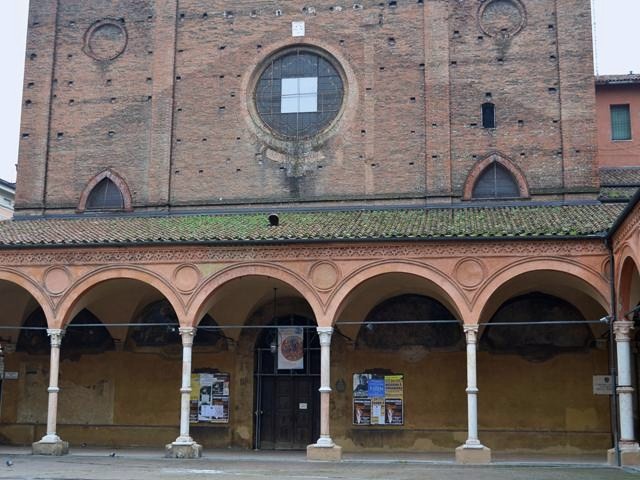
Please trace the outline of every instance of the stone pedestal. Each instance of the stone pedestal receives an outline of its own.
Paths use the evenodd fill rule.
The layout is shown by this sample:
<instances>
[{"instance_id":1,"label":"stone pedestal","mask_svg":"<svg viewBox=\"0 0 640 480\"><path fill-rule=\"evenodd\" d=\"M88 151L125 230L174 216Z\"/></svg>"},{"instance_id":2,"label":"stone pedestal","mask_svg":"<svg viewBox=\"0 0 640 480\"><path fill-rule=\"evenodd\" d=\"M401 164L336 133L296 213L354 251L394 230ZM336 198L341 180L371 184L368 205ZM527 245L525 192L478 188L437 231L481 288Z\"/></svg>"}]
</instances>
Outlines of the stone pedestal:
<instances>
[{"instance_id":1,"label":"stone pedestal","mask_svg":"<svg viewBox=\"0 0 640 480\"><path fill-rule=\"evenodd\" d=\"M200 458L202 455L202 446L194 442L192 443L174 443L176 442L166 445L165 454L165 458L186 458L184 459Z\"/></svg>"},{"instance_id":2,"label":"stone pedestal","mask_svg":"<svg viewBox=\"0 0 640 480\"><path fill-rule=\"evenodd\" d=\"M340 462L342 458L342 447L335 445L328 447L314 444L307 446L307 460L319 461L334 462Z\"/></svg>"},{"instance_id":3,"label":"stone pedestal","mask_svg":"<svg viewBox=\"0 0 640 480\"><path fill-rule=\"evenodd\" d=\"M456 448L456 461L458 464L471 465L491 464L491 451L488 447L481 446L478 448L472 448L465 445Z\"/></svg>"},{"instance_id":4,"label":"stone pedestal","mask_svg":"<svg viewBox=\"0 0 640 480\"><path fill-rule=\"evenodd\" d=\"M43 439L32 444L32 455L41 455L60 456L65 455L69 453L69 443L58 438L49 440Z\"/></svg>"}]
</instances>

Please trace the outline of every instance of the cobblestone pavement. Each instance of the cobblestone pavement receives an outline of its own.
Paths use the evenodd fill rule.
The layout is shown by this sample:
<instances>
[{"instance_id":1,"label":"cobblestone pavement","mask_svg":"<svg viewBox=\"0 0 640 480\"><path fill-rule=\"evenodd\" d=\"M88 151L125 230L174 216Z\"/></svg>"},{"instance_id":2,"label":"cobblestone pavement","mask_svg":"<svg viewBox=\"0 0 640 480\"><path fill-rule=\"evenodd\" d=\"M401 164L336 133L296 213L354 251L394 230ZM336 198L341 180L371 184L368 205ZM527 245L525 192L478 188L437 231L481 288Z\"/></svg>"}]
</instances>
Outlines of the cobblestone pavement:
<instances>
[{"instance_id":1,"label":"cobblestone pavement","mask_svg":"<svg viewBox=\"0 0 640 480\"><path fill-rule=\"evenodd\" d=\"M111 457L109 451L84 452L63 457L38 457L22 453L0 451L0 479L59 480L130 480L211 479L254 480L258 479L293 480L476 480L609 480L640 479L640 471L615 469L599 464L502 463L484 467L458 466L448 461L410 459L394 460L389 457L374 457L350 458L339 464L308 462L304 460L304 456L245 454L241 455L225 454L209 456L195 460L162 459L157 453L116 452L115 457Z\"/></svg>"}]
</instances>

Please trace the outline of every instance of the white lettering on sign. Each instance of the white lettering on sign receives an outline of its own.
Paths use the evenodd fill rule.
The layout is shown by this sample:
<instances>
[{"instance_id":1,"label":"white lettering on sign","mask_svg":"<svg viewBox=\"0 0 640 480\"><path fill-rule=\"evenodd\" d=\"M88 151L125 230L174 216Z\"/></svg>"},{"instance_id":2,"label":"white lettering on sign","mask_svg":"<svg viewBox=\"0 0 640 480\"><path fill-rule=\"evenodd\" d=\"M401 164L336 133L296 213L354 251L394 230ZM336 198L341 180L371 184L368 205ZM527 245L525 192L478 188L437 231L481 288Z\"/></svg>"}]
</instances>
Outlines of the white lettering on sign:
<instances>
[{"instance_id":1,"label":"white lettering on sign","mask_svg":"<svg viewBox=\"0 0 640 480\"><path fill-rule=\"evenodd\" d=\"M305 22L303 21L296 21L292 22L292 36L295 37L304 37L305 35Z\"/></svg>"},{"instance_id":2,"label":"white lettering on sign","mask_svg":"<svg viewBox=\"0 0 640 480\"><path fill-rule=\"evenodd\" d=\"M4 372L4 379L14 379L12 380L18 379L18 372Z\"/></svg>"}]
</instances>

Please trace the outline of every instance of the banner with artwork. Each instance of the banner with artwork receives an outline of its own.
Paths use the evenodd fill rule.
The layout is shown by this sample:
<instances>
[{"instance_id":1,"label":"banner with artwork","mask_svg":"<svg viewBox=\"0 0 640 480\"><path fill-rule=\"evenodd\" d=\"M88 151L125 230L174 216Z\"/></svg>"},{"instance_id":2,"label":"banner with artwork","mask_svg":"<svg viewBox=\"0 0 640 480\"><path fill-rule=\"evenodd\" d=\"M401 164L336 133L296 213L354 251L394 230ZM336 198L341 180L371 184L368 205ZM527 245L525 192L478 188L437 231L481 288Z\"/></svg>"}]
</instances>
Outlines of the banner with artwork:
<instances>
[{"instance_id":1,"label":"banner with artwork","mask_svg":"<svg viewBox=\"0 0 640 480\"><path fill-rule=\"evenodd\" d=\"M278 370L295 369L304 369L304 329L300 327L280 327L278 330Z\"/></svg>"},{"instance_id":2,"label":"banner with artwork","mask_svg":"<svg viewBox=\"0 0 640 480\"><path fill-rule=\"evenodd\" d=\"M391 426L404 424L403 382L405 377L401 374L393 375L378 375L365 373L353 374L353 425L387 425Z\"/></svg>"},{"instance_id":3,"label":"banner with artwork","mask_svg":"<svg viewBox=\"0 0 640 480\"><path fill-rule=\"evenodd\" d=\"M229 423L230 374L226 373L201 373L199 374L192 374L191 386L192 390L190 400L190 423Z\"/></svg>"}]
</instances>

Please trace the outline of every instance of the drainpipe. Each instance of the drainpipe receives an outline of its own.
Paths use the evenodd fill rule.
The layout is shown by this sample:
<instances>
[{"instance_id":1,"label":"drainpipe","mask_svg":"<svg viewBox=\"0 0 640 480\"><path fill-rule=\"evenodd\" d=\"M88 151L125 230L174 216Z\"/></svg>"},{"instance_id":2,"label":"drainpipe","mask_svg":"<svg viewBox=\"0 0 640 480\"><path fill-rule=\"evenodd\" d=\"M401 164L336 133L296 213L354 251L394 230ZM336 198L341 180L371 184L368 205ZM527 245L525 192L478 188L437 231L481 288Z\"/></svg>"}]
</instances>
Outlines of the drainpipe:
<instances>
[{"instance_id":1,"label":"drainpipe","mask_svg":"<svg viewBox=\"0 0 640 480\"><path fill-rule=\"evenodd\" d=\"M613 325L617 317L617 298L615 286L615 268L613 248L610 238L605 238L605 245L609 251L610 269L609 275L610 291L610 305L611 313L608 324L609 334L609 368L612 381L612 392L610 404L611 417L612 421L612 433L617 466L621 468L621 454L619 442L620 435L619 428L619 404L617 390L617 364L615 352L616 348L614 337Z\"/></svg>"}]
</instances>

